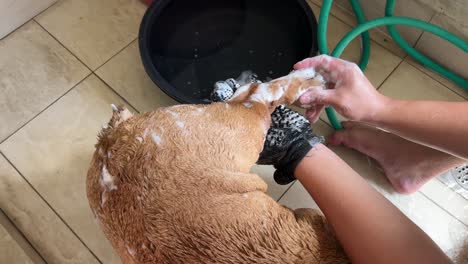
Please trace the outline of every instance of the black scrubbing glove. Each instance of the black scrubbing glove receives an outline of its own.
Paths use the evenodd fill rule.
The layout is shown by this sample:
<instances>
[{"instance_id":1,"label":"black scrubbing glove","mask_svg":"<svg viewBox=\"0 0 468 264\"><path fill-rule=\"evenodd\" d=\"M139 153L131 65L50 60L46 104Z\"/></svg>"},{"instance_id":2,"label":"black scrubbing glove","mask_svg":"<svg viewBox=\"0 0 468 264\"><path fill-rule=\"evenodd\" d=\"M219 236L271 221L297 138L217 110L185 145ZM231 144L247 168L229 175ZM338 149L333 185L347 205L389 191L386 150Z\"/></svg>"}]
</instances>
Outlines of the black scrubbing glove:
<instances>
[{"instance_id":1,"label":"black scrubbing glove","mask_svg":"<svg viewBox=\"0 0 468 264\"><path fill-rule=\"evenodd\" d=\"M294 173L295 168L299 163L315 145L324 142L324 138L314 134L312 129L308 120L298 113L280 104L272 114L272 124L266 136L263 150L260 154L257 164L268 165L273 165L276 170L274 174L274 179L278 184L285 185L295 180Z\"/></svg>"}]
</instances>

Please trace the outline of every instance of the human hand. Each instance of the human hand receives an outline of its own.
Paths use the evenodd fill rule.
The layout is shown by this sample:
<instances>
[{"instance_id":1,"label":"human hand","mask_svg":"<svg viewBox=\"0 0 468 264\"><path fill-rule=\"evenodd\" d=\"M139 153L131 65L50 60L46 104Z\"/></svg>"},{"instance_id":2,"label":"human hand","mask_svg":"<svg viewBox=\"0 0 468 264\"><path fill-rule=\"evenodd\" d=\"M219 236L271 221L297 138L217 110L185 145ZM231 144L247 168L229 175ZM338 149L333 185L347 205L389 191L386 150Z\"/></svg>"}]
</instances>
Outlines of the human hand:
<instances>
[{"instance_id":1,"label":"human hand","mask_svg":"<svg viewBox=\"0 0 468 264\"><path fill-rule=\"evenodd\" d=\"M387 98L379 93L364 75L356 64L326 55L322 55L315 57L306 59L294 65L294 70L312 67L323 76L327 83L327 89L312 88L301 96L299 100L300 104L309 106L306 112L307 118L312 122L316 121L323 107L328 105L334 107L340 114L349 119L359 121L370 121L384 106Z\"/></svg>"},{"instance_id":2,"label":"human hand","mask_svg":"<svg viewBox=\"0 0 468 264\"><path fill-rule=\"evenodd\" d=\"M276 170L274 174L274 180L279 184L285 185L295 180L294 173L296 167L300 162L315 145L324 142L324 138L314 134L309 122L302 116L298 113L280 104L272 114L272 122L271 127L268 131L262 152L257 163L267 165L274 165Z\"/></svg>"}]
</instances>

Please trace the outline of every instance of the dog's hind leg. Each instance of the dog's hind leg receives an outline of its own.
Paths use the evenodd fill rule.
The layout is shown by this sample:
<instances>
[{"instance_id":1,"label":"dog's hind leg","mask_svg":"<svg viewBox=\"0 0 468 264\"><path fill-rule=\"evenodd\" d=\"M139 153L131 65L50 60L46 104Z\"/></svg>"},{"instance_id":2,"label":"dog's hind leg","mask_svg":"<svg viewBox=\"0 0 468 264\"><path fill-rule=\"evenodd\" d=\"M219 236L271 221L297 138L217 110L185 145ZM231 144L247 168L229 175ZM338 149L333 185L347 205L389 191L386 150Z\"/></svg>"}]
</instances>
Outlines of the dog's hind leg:
<instances>
[{"instance_id":1,"label":"dog's hind leg","mask_svg":"<svg viewBox=\"0 0 468 264\"><path fill-rule=\"evenodd\" d=\"M205 186L208 188L212 188L215 193L221 191L228 194L233 193L244 193L258 191L263 192L267 192L267 185L263 179L259 176L255 174L242 172L228 171L224 170L212 175L212 176Z\"/></svg>"}]
</instances>

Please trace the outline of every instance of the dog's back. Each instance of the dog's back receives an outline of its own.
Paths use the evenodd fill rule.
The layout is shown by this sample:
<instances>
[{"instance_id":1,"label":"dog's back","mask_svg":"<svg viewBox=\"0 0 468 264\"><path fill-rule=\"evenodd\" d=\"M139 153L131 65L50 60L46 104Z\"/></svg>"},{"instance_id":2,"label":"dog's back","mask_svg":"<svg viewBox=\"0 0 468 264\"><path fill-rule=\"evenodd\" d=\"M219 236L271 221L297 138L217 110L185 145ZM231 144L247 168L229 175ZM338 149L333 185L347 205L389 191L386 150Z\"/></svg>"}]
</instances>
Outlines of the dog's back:
<instances>
[{"instance_id":1,"label":"dog's back","mask_svg":"<svg viewBox=\"0 0 468 264\"><path fill-rule=\"evenodd\" d=\"M87 177L87 192L91 207L104 232L125 263L347 263L347 259L325 223L322 216L314 211L305 209L293 211L278 204L266 194L266 183L258 176L248 172L256 161L263 145L263 140L269 126L268 109L259 106L240 102L228 104L221 103L204 106L179 106L162 109L134 117L125 109L116 109L108 127L101 132Z\"/></svg>"}]
</instances>

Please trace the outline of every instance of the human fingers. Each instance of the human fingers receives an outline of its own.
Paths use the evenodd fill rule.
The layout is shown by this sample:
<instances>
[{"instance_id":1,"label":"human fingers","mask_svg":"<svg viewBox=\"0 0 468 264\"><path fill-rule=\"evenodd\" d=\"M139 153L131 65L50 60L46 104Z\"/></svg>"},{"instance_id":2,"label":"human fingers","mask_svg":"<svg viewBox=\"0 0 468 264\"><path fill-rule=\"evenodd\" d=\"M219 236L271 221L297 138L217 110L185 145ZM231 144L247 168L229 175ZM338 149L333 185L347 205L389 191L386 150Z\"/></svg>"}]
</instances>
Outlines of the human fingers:
<instances>
[{"instance_id":1,"label":"human fingers","mask_svg":"<svg viewBox=\"0 0 468 264\"><path fill-rule=\"evenodd\" d=\"M304 93L299 99L300 105L304 106L311 105L331 105L333 106L339 103L338 98L336 94L336 90L312 88Z\"/></svg>"},{"instance_id":2,"label":"human fingers","mask_svg":"<svg viewBox=\"0 0 468 264\"><path fill-rule=\"evenodd\" d=\"M314 123L317 122L320 116L320 114L324 107L323 105L316 105L318 106L313 106L309 109L307 109L305 115L308 120L310 123Z\"/></svg>"},{"instance_id":3,"label":"human fingers","mask_svg":"<svg viewBox=\"0 0 468 264\"><path fill-rule=\"evenodd\" d=\"M331 57L327 55L319 55L319 56L308 58L301 61L295 64L294 67L295 70L312 67L317 69L318 70L322 70L328 72L336 71L342 69L348 62L345 61L340 59Z\"/></svg>"}]
</instances>

